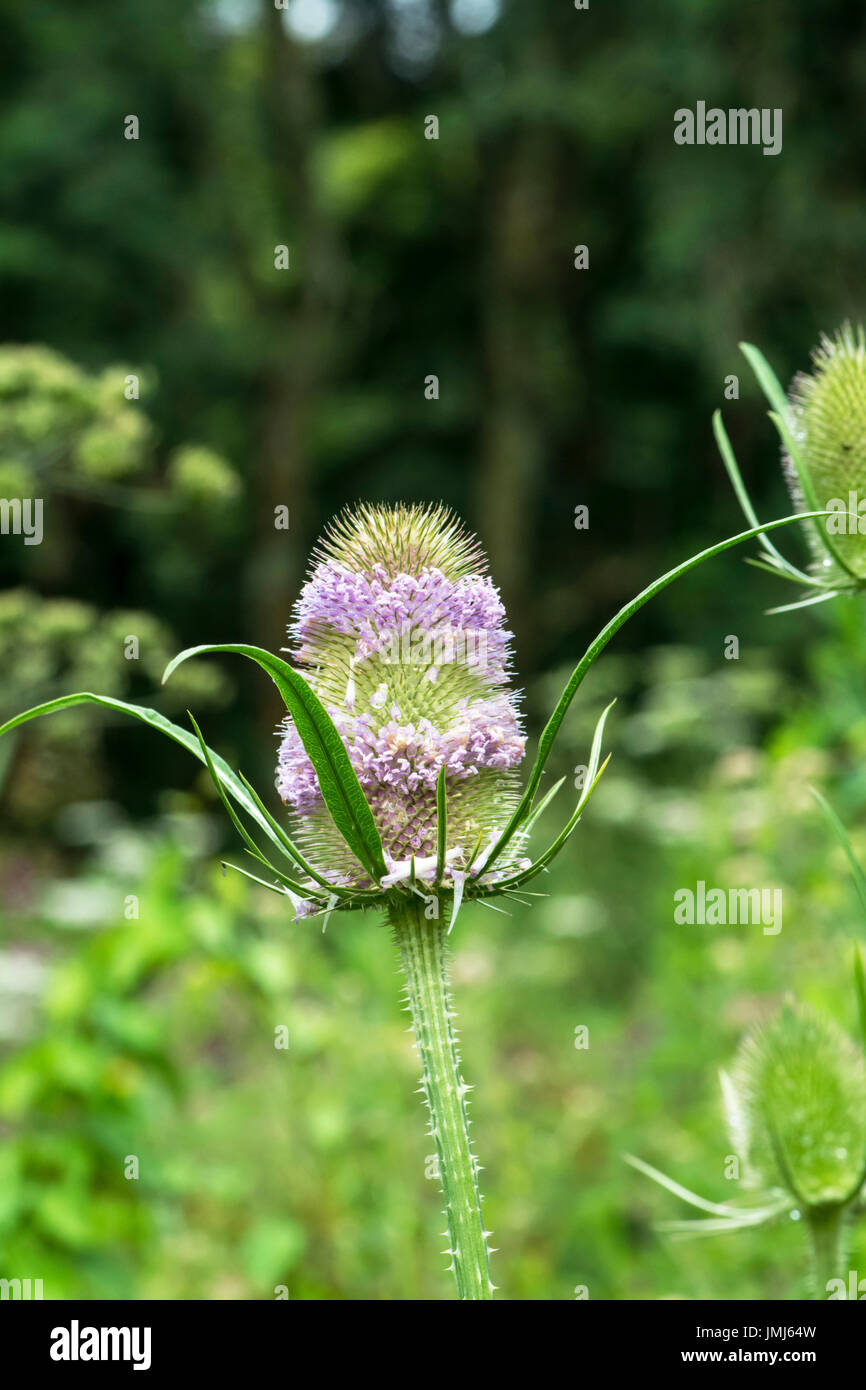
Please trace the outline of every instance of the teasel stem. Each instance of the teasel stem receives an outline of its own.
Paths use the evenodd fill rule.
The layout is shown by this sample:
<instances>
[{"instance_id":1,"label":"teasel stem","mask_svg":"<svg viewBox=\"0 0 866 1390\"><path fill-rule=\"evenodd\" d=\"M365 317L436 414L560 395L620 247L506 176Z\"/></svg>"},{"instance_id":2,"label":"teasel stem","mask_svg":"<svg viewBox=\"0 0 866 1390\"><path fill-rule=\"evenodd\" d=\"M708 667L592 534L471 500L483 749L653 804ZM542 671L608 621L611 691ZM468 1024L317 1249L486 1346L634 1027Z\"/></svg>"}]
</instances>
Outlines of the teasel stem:
<instances>
[{"instance_id":1,"label":"teasel stem","mask_svg":"<svg viewBox=\"0 0 866 1390\"><path fill-rule=\"evenodd\" d=\"M471 1149L466 1098L468 1088L463 1081L448 980L448 960L445 923L424 917L425 902L419 898L391 909L391 919L407 987L407 999L422 1069L422 1089L430 1114L430 1133L434 1140L442 1189L445 1199L451 1263L460 1300L492 1300L494 1287L490 1277L488 1235L482 1219L477 1160Z\"/></svg>"},{"instance_id":2,"label":"teasel stem","mask_svg":"<svg viewBox=\"0 0 866 1390\"><path fill-rule=\"evenodd\" d=\"M846 1247L846 1210L840 1203L812 1208L806 1212L806 1224L808 1229L812 1262L813 1297L821 1301L828 1297L827 1286L830 1280L845 1279Z\"/></svg>"}]
</instances>

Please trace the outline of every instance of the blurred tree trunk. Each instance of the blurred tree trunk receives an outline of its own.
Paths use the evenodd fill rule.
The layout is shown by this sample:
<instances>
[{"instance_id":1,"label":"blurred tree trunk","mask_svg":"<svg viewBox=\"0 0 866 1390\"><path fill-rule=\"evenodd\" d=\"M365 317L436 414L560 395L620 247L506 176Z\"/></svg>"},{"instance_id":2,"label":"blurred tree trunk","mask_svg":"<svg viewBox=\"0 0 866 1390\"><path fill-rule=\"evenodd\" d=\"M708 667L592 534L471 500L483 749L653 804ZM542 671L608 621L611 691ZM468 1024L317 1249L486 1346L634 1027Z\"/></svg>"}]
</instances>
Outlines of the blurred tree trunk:
<instances>
[{"instance_id":1,"label":"blurred tree trunk","mask_svg":"<svg viewBox=\"0 0 866 1390\"><path fill-rule=\"evenodd\" d=\"M285 629L302 580L310 544L310 433L321 376L335 317L336 252L333 231L321 213L311 174L311 159L319 137L321 116L315 77L304 54L285 32L281 14L270 0L261 0L260 118L262 139L260 175L268 203L268 226L247 234L247 255L253 258L244 278L253 291L253 316L266 335L259 378L259 416L255 433L259 445L250 469L250 500L253 519L253 549L245 580L253 640L270 650L285 644ZM260 717L270 728L283 712L278 697L265 685L261 693ZM273 269L274 247L266 242L271 228L276 242L289 247L289 270ZM275 527L276 508L289 508L289 530Z\"/></svg>"},{"instance_id":2,"label":"blurred tree trunk","mask_svg":"<svg viewBox=\"0 0 866 1390\"><path fill-rule=\"evenodd\" d=\"M534 338L546 328L535 307L555 293L559 251L566 255L567 247L555 245L545 222L555 206L554 172L549 139L532 131L520 135L509 131L503 141L489 205L488 246L483 332L486 393L476 506L493 573L501 586L512 625L520 632L522 664L532 663L541 635L537 620L532 620L531 590L533 517L537 483L545 469L545 430L540 402L545 394L534 385L545 358Z\"/></svg>"}]
</instances>

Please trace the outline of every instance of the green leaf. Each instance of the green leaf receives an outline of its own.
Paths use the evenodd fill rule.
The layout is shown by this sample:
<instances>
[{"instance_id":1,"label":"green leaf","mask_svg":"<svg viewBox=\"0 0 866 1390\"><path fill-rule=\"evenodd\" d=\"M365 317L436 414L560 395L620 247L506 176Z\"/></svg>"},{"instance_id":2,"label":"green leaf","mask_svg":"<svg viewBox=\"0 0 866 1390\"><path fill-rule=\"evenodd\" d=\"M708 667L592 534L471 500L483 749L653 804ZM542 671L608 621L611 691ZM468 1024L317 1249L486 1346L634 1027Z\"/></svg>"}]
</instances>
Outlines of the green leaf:
<instances>
[{"instance_id":1,"label":"green leaf","mask_svg":"<svg viewBox=\"0 0 866 1390\"><path fill-rule=\"evenodd\" d=\"M769 417L775 426L786 449L794 464L799 482L807 507L817 511L819 503L813 487L811 478L802 455L796 445L786 418L780 416L774 412L769 412ZM824 522L818 518L816 525L821 542L841 569L851 577L858 585L862 583L861 577L846 561L844 557L832 540Z\"/></svg>"},{"instance_id":2,"label":"green leaf","mask_svg":"<svg viewBox=\"0 0 866 1390\"><path fill-rule=\"evenodd\" d=\"M776 606L766 611L767 616L776 615L793 611L829 601L838 596L838 590L829 590L818 593L789 604Z\"/></svg>"},{"instance_id":3,"label":"green leaf","mask_svg":"<svg viewBox=\"0 0 866 1390\"><path fill-rule=\"evenodd\" d=\"M263 649L245 644L208 644L186 649L169 663L163 677L163 684L181 663L196 655L225 652L243 655L263 668L277 687L294 721L303 745L315 769L324 800L332 819L351 850L376 881L386 873L380 837L372 814L342 740L328 713L306 681L284 661Z\"/></svg>"},{"instance_id":4,"label":"green leaf","mask_svg":"<svg viewBox=\"0 0 866 1390\"><path fill-rule=\"evenodd\" d=\"M284 887L272 882L270 883L263 879L253 874L244 868L224 859L221 863L223 869L228 868L239 873L247 879L268 890L278 894L284 898L289 897L289 891Z\"/></svg>"},{"instance_id":5,"label":"green leaf","mask_svg":"<svg viewBox=\"0 0 866 1390\"><path fill-rule=\"evenodd\" d=\"M767 1200L757 1199L755 1205L740 1207L727 1203L716 1203L708 1201L644 1161L630 1154L624 1154L624 1159L631 1166L674 1195L695 1208L710 1214L710 1219L698 1221L675 1221L660 1223L658 1228L670 1234L685 1235L706 1235L722 1233L760 1225L789 1209L791 1204L787 1197L771 1198Z\"/></svg>"},{"instance_id":6,"label":"green leaf","mask_svg":"<svg viewBox=\"0 0 866 1390\"><path fill-rule=\"evenodd\" d=\"M193 715L188 712L191 723L198 739L204 760L226 812L252 855L278 878L283 886L289 888L301 897L315 897L310 889L284 874L266 859L253 839L249 834L228 799L216 770L208 747Z\"/></svg>"},{"instance_id":7,"label":"green leaf","mask_svg":"<svg viewBox=\"0 0 866 1390\"><path fill-rule=\"evenodd\" d=\"M197 738L191 733L174 724L158 712L110 697L87 692L78 692L59 697L18 714L0 726L0 737L15 728L35 718L61 711L77 705L89 703L131 716L150 726L179 744L207 766L207 761ZM214 771L222 784L239 806L257 823L268 838L281 852L286 853L285 847L257 806L242 780L219 755L208 749Z\"/></svg>"},{"instance_id":8,"label":"green leaf","mask_svg":"<svg viewBox=\"0 0 866 1390\"><path fill-rule=\"evenodd\" d=\"M599 717L594 733L587 773L586 784L573 814L549 848L530 866L514 875L490 887L491 893L520 887L531 880L555 858L570 837L579 822L583 810L589 801L598 782L605 771L609 758L600 766L601 745L606 718L616 700L612 700ZM557 784L546 796L521 831L521 837L531 825L560 784Z\"/></svg>"},{"instance_id":9,"label":"green leaf","mask_svg":"<svg viewBox=\"0 0 866 1390\"><path fill-rule=\"evenodd\" d=\"M742 478L732 447L723 422L721 411L717 409L713 414L712 421L713 431L720 454L740 505L747 520L752 527L756 527L760 524ZM763 549L772 556L776 567L781 566L785 572L785 576L799 583L812 584L813 580L809 575L793 566L763 533L758 538Z\"/></svg>"},{"instance_id":10,"label":"green leaf","mask_svg":"<svg viewBox=\"0 0 866 1390\"><path fill-rule=\"evenodd\" d=\"M716 1203L708 1201L680 1184L665 1174L634 1155L624 1154L624 1159L628 1164L673 1194L694 1207L711 1215L729 1219L733 1211L727 1203Z\"/></svg>"},{"instance_id":11,"label":"green leaf","mask_svg":"<svg viewBox=\"0 0 866 1390\"><path fill-rule=\"evenodd\" d=\"M243 773L239 773L239 778L253 800L260 814L267 822L284 847L287 857L291 858L311 879L329 892L345 898L361 898L367 901L381 902L381 893L377 890L363 890L348 888L331 883L317 871L287 834L285 830L271 814L252 785Z\"/></svg>"},{"instance_id":12,"label":"green leaf","mask_svg":"<svg viewBox=\"0 0 866 1390\"><path fill-rule=\"evenodd\" d=\"M495 893L510 889L520 888L535 878L559 853L573 833L579 822L583 810L590 799L610 760L609 754L592 780L587 779L587 787L574 812L560 833L544 853L528 867L512 877L491 885L490 892Z\"/></svg>"},{"instance_id":13,"label":"green leaf","mask_svg":"<svg viewBox=\"0 0 866 1390\"><path fill-rule=\"evenodd\" d=\"M816 512L819 506L805 460L792 432L790 403L772 368L758 348L748 343L741 343L740 348L755 373L757 379L771 407L770 417L793 464L807 506ZM824 525L819 521L817 526L822 542L841 568L854 578L858 578L856 572L850 568L831 541Z\"/></svg>"},{"instance_id":14,"label":"green leaf","mask_svg":"<svg viewBox=\"0 0 866 1390\"><path fill-rule=\"evenodd\" d=\"M813 787L809 789L813 797L823 811L835 835L845 854L860 904L866 919L866 877L855 855L849 835L839 817L821 792Z\"/></svg>"},{"instance_id":15,"label":"green leaf","mask_svg":"<svg viewBox=\"0 0 866 1390\"><path fill-rule=\"evenodd\" d=\"M536 823L563 785L566 779L562 777L551 787L532 811L525 823L521 828L520 833L521 839L528 838Z\"/></svg>"},{"instance_id":16,"label":"green leaf","mask_svg":"<svg viewBox=\"0 0 866 1390\"><path fill-rule=\"evenodd\" d=\"M487 867L492 866L528 815L546 763L565 715L584 678L598 656L616 633L641 607L675 580L702 562L766 531L810 519L814 513L799 513L751 528L701 551L662 575L617 612L592 642L572 674L540 738L536 759L522 798L487 859ZM829 515L826 510L819 515Z\"/></svg>"},{"instance_id":17,"label":"green leaf","mask_svg":"<svg viewBox=\"0 0 866 1390\"><path fill-rule=\"evenodd\" d=\"M438 775L436 796L437 806L437 857L435 883L441 882L444 871L446 856L447 820L446 797L446 771L444 763Z\"/></svg>"},{"instance_id":18,"label":"green leaf","mask_svg":"<svg viewBox=\"0 0 866 1390\"><path fill-rule=\"evenodd\" d=\"M465 878L464 874L459 874L454 878L453 885L453 894L452 909L450 921L446 935L450 935L456 922L464 896Z\"/></svg>"},{"instance_id":19,"label":"green leaf","mask_svg":"<svg viewBox=\"0 0 866 1390\"><path fill-rule=\"evenodd\" d=\"M773 411L784 418L789 413L790 407L786 394L774 371L760 349L750 343L742 342L738 345L750 365Z\"/></svg>"},{"instance_id":20,"label":"green leaf","mask_svg":"<svg viewBox=\"0 0 866 1390\"><path fill-rule=\"evenodd\" d=\"M788 570L781 567L773 561L759 557L747 556L744 563L769 574L777 578L781 578L801 586L805 582L803 578L798 578L793 574L789 574ZM806 575L805 579L811 586L816 582L813 576Z\"/></svg>"}]
</instances>

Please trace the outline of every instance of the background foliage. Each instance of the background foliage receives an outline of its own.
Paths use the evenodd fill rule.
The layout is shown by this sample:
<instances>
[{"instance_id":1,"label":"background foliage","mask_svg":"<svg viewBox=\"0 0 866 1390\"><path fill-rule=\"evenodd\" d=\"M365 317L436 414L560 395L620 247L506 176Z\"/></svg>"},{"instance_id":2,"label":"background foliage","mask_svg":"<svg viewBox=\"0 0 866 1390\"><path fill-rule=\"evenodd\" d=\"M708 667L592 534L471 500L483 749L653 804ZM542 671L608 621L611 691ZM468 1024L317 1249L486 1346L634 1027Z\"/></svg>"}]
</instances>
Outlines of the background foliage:
<instances>
[{"instance_id":1,"label":"background foliage","mask_svg":"<svg viewBox=\"0 0 866 1390\"><path fill-rule=\"evenodd\" d=\"M6 345L0 352L0 495L45 498L45 543L0 536L0 715L81 686L200 712L209 742L269 786L278 711L267 682L215 663L189 664L164 693L157 686L166 656L192 642L247 640L278 649L311 543L335 510L352 500L445 499L481 534L509 609L531 730L538 731L563 675L613 609L662 569L741 525L708 425L719 403L760 510L787 511L773 432L736 342L756 340L787 382L823 330L861 314L864 19L847 5L630 0L581 12L555 0L295 0L287 15L267 0L98 0L24 8L0 2L0 257ZM149 733L76 711L3 743L0 837L0 1274L44 1277L48 1296L271 1298L278 1282L300 1298L448 1296L435 1256L436 1203L387 933L371 922L302 928L215 866L229 838L195 763ZM609 694L622 697L608 728L615 761L539 906L508 918L467 910L455 939L458 1000L499 1285L507 1298L633 1297L793 1297L804 1292L795 1226L679 1246L653 1232L656 1218L682 1214L620 1161L630 1149L708 1195L731 1197L716 1076L746 1027L792 989L854 1027L842 946L855 917L840 859L806 790L811 780L826 788L864 850L863 622L858 604L767 619L761 609L790 598L734 553L672 588L621 635L586 684L557 756L557 776L584 761L592 722ZM784 931L674 927L672 893L697 881L784 887ZM696 103L784 108L784 152L674 146L673 110ZM290 246L290 270L274 271L274 245ZM723 402L723 380L739 374L740 400ZM128 373L141 376L140 401L122 395ZM576 272L572 248L589 245L590 269ZM123 1178L125 1155L139 1155L141 1179ZM139 116L140 140L122 138L126 115ZM740 660L722 659L727 635L739 636ZM439 116L440 140L423 139L426 115ZM589 530L573 529L576 505L590 507ZM274 507L290 508L290 530L274 529ZM289 1051L273 1048L276 1026L289 1027Z\"/></svg>"}]
</instances>

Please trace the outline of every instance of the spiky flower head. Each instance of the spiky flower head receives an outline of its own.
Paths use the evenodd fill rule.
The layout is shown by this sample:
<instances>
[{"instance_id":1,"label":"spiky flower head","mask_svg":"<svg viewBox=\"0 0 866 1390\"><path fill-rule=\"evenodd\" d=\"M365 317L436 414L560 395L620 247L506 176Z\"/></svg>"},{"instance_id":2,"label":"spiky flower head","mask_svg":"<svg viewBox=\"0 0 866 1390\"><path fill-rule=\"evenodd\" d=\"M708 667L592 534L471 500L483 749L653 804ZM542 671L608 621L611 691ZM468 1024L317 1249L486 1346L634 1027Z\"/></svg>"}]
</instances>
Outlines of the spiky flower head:
<instances>
[{"instance_id":1,"label":"spiky flower head","mask_svg":"<svg viewBox=\"0 0 866 1390\"><path fill-rule=\"evenodd\" d=\"M866 339L862 325L854 329L848 321L831 337L822 334L819 347L812 353L814 372L797 374L789 396L792 436L806 477L802 475L786 450L785 469L796 504L802 509L830 509L834 513L820 525L808 523L809 536L819 573L827 578L855 576L866 581Z\"/></svg>"},{"instance_id":2,"label":"spiky flower head","mask_svg":"<svg viewBox=\"0 0 866 1390\"><path fill-rule=\"evenodd\" d=\"M866 1162L866 1065L861 1051L833 1023L798 1004L788 1004L766 1025L746 1036L725 1089L729 1124L734 1145L743 1160L747 1179L752 1186L781 1187L808 1208L852 1201L863 1181Z\"/></svg>"},{"instance_id":3,"label":"spiky flower head","mask_svg":"<svg viewBox=\"0 0 866 1390\"><path fill-rule=\"evenodd\" d=\"M437 780L444 765L447 817L446 874L465 871L506 822L518 799L514 772L526 747L515 694L510 688L510 644L501 597L486 572L486 560L476 540L441 506L362 507L342 515L321 540L289 627L291 659L325 706L345 745L376 822L390 874L396 882L424 869L437 855ZM325 809L316 774L293 722L287 720L282 729L276 787L297 821L297 839L337 883L363 883L363 875Z\"/></svg>"}]
</instances>

